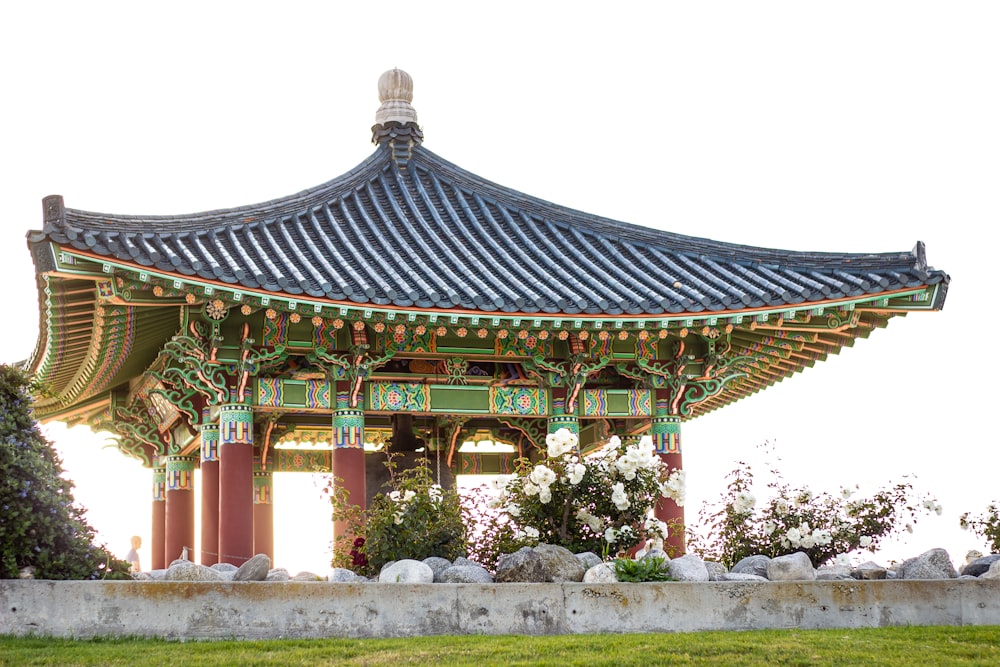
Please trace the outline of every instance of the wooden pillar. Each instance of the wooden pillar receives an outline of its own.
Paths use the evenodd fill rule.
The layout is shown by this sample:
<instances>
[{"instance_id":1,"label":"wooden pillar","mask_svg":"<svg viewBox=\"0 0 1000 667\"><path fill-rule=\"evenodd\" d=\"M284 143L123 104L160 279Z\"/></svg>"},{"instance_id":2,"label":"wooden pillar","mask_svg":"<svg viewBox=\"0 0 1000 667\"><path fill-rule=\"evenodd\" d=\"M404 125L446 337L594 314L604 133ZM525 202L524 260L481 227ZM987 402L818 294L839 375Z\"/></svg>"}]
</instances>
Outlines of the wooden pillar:
<instances>
[{"instance_id":1,"label":"wooden pillar","mask_svg":"<svg viewBox=\"0 0 1000 667\"><path fill-rule=\"evenodd\" d=\"M340 404L346 402L346 397L338 391L338 408L333 411L333 443L332 462L333 474L342 488L347 492L349 502L364 509L366 505L366 474L364 444L364 412L361 408L341 407ZM334 538L347 534L347 527L343 522L334 521Z\"/></svg>"},{"instance_id":2,"label":"wooden pillar","mask_svg":"<svg viewBox=\"0 0 1000 667\"><path fill-rule=\"evenodd\" d=\"M250 406L239 404L223 405L220 411L219 480L219 561L240 566L253 555L253 415Z\"/></svg>"},{"instance_id":3,"label":"wooden pillar","mask_svg":"<svg viewBox=\"0 0 1000 667\"><path fill-rule=\"evenodd\" d=\"M219 442L219 425L214 423L201 425L201 529L200 562L204 565L212 565L219 562Z\"/></svg>"},{"instance_id":4,"label":"wooden pillar","mask_svg":"<svg viewBox=\"0 0 1000 667\"><path fill-rule=\"evenodd\" d=\"M165 561L168 566L174 560L180 558L186 551L188 559L194 559L194 542L195 532L194 509L194 471L197 458L190 456L176 456L172 455L167 457L166 466L165 541Z\"/></svg>"},{"instance_id":5,"label":"wooden pillar","mask_svg":"<svg viewBox=\"0 0 1000 667\"><path fill-rule=\"evenodd\" d=\"M253 536L253 554L266 554L274 564L274 544L273 499L273 476L271 471L255 470L253 476Z\"/></svg>"},{"instance_id":6,"label":"wooden pillar","mask_svg":"<svg viewBox=\"0 0 1000 667\"><path fill-rule=\"evenodd\" d=\"M152 539L150 547L150 569L162 569L166 568L165 555L165 519L166 505L165 486L166 472L165 465L158 461L153 468L151 533Z\"/></svg>"},{"instance_id":7,"label":"wooden pillar","mask_svg":"<svg viewBox=\"0 0 1000 667\"><path fill-rule=\"evenodd\" d=\"M670 471L683 469L680 440L681 419L679 415L662 414L664 411L658 399L657 415L652 418L652 437L654 446L660 458L667 466ZM686 547L684 529L685 521L684 508L671 499L661 497L655 506L654 516L670 525L670 532L664 546L668 551L679 555L685 552Z\"/></svg>"}]
</instances>

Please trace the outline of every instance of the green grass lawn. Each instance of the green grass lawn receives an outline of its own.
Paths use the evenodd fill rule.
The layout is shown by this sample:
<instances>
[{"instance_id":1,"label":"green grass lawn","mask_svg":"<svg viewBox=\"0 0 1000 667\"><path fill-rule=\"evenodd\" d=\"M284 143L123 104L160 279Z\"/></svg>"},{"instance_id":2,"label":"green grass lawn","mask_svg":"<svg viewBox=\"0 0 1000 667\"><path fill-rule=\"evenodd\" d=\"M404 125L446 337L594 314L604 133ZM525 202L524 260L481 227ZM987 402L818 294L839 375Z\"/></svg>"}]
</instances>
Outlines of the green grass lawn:
<instances>
[{"instance_id":1,"label":"green grass lawn","mask_svg":"<svg viewBox=\"0 0 1000 667\"><path fill-rule=\"evenodd\" d=\"M314 667L325 665L508 665L723 665L888 665L909 667L923 665L1000 665L1000 626L968 626L804 631L796 630L670 634L579 635L534 637L520 636L452 636L370 640L347 639L179 642L136 639L71 640L0 637L0 665L111 665L148 666L181 665L303 665Z\"/></svg>"}]
</instances>

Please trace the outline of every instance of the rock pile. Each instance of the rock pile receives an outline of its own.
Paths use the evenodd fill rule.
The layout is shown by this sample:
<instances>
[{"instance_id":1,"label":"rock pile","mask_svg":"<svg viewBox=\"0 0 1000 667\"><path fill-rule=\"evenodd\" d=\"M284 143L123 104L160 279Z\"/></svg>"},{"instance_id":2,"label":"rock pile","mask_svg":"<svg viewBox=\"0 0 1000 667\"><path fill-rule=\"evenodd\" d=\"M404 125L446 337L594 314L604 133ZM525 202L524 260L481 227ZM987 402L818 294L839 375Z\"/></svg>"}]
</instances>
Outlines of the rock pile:
<instances>
[{"instance_id":1,"label":"rock pile","mask_svg":"<svg viewBox=\"0 0 1000 667\"><path fill-rule=\"evenodd\" d=\"M599 556L590 552L575 554L560 546L541 544L534 548L528 547L500 558L495 575L467 558L458 558L453 562L433 556L422 561L404 560L388 563L376 578L370 579L345 569L335 567L326 578L311 572L301 572L292 577L284 568L272 569L269 557L263 554L255 555L239 567L224 563L206 566L182 559L172 562L167 569L136 573L134 579L172 581L327 581L333 583L377 582L382 583L502 583L511 582L556 583L564 582L613 583L618 581L613 563L603 562ZM813 568L807 556L801 552L775 558L759 555L746 557L728 570L719 563L703 560L691 553L671 560L663 551L653 550L642 556L645 560L659 556L673 581L760 581L869 580L892 579L1000 579L1000 553L973 558L956 571L945 549L934 549L888 568L869 561L857 566L825 566Z\"/></svg>"}]
</instances>

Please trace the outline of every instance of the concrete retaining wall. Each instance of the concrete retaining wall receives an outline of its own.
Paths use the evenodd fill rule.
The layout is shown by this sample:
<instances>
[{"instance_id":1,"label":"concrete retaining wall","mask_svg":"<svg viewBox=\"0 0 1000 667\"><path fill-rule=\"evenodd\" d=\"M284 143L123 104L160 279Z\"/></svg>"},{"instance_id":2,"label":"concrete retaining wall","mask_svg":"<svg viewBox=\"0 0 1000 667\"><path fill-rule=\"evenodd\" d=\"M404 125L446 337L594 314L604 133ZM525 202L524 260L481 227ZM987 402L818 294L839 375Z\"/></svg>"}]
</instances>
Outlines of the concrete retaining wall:
<instances>
[{"instance_id":1,"label":"concrete retaining wall","mask_svg":"<svg viewBox=\"0 0 1000 667\"><path fill-rule=\"evenodd\" d=\"M1000 580L885 581L772 583L715 582L711 583L581 584L333 584L322 582L238 583L140 582L68 582L0 580L0 634L68 637L133 636L196 639L250 638L393 637L445 634L540 634L665 632L783 628L852 628L909 625L1000 625Z\"/></svg>"}]
</instances>

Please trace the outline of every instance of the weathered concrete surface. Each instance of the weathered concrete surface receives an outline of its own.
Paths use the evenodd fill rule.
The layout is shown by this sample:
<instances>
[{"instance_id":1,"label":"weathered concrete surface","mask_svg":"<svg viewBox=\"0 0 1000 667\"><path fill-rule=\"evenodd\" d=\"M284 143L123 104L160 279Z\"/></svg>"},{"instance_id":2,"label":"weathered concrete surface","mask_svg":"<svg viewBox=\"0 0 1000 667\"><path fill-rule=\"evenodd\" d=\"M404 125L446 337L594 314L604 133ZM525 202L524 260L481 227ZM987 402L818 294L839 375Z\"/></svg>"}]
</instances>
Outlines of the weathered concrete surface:
<instances>
[{"instance_id":1,"label":"weathered concrete surface","mask_svg":"<svg viewBox=\"0 0 1000 667\"><path fill-rule=\"evenodd\" d=\"M715 582L674 582L635 584L400 584L301 582L67 582L0 580L0 634L70 637L115 636L149 636L185 639L355 637L395 637L444 634L553 634L615 632L671 632L781 628L852 628L909 625L1000 625L1000 580L952 580L923 581Z\"/></svg>"}]
</instances>

